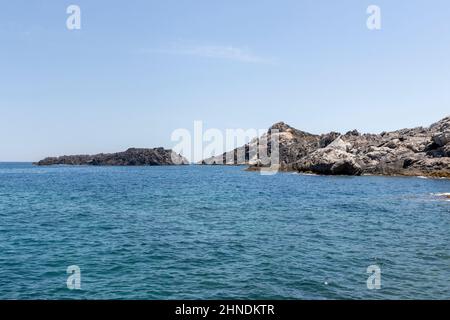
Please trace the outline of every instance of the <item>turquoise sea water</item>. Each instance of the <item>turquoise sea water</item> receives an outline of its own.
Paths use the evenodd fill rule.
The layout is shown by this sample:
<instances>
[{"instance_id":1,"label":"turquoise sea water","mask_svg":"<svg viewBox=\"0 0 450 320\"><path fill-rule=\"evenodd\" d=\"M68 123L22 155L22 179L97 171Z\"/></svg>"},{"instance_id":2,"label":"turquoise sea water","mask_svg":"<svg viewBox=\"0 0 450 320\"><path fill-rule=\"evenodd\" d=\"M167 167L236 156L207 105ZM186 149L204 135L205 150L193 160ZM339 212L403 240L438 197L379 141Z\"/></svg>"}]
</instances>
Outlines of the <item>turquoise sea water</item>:
<instances>
[{"instance_id":1,"label":"turquoise sea water","mask_svg":"<svg viewBox=\"0 0 450 320\"><path fill-rule=\"evenodd\" d=\"M30 164L5 164L0 164L0 299L197 299L343 299L450 298L450 202L431 194L450 192L450 181L414 178L372 177L324 177L283 173L272 176L262 176L254 172L245 172L242 167L198 166L168 167L34 167ZM81 290L68 290L66 283L67 277L66 268L75 264L81 268ZM381 268L381 290L367 290L367 266L376 264Z\"/></svg>"}]
</instances>

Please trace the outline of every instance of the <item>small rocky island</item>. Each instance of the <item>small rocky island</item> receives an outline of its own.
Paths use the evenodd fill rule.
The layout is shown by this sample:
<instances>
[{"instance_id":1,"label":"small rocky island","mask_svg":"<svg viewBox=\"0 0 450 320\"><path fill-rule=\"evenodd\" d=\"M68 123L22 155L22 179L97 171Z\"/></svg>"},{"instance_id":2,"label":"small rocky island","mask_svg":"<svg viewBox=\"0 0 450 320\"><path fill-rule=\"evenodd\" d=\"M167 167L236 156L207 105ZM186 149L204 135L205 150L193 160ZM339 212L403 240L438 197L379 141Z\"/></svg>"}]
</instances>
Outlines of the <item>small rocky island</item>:
<instances>
[{"instance_id":1,"label":"small rocky island","mask_svg":"<svg viewBox=\"0 0 450 320\"><path fill-rule=\"evenodd\" d=\"M249 154L249 150L256 150L255 145L261 144L263 150L270 154L270 148L266 147L270 144L271 134L278 135L279 147L279 170L330 175L394 175L440 177L450 178L450 117L446 117L428 127L420 127L376 134L362 134L355 130L343 134L334 132L319 135L306 132L296 129L282 122L274 124L262 137L253 139L250 143L224 154L204 160L200 163L205 165L216 164L230 165L243 164L249 165L249 170L259 170L272 164L263 163L257 154ZM236 160L239 153L241 161Z\"/></svg>"},{"instance_id":2,"label":"small rocky island","mask_svg":"<svg viewBox=\"0 0 450 320\"><path fill-rule=\"evenodd\" d=\"M143 148L131 148L123 152L105 154L87 155L73 155L57 157L52 157L46 158L34 164L39 166L60 165L82 165L105 166L147 166L170 165L179 165L188 164L188 160L180 155L170 150L162 148L147 149Z\"/></svg>"}]
</instances>

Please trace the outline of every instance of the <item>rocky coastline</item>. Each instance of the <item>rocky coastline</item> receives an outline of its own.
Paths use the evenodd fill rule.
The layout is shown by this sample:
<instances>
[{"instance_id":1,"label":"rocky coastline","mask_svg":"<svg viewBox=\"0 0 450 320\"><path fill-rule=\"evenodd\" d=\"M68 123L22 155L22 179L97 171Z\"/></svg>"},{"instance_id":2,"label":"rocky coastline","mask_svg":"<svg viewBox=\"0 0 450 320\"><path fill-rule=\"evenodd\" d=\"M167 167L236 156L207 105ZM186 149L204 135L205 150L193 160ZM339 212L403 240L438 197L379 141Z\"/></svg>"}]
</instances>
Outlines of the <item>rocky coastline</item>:
<instances>
[{"instance_id":1,"label":"rocky coastline","mask_svg":"<svg viewBox=\"0 0 450 320\"><path fill-rule=\"evenodd\" d=\"M419 127L375 134L362 134L355 130L343 134L336 132L331 132L324 134L313 134L296 129L283 122L279 122L270 127L265 134L245 145L220 155L203 160L200 164L205 165L247 165L249 171L257 171L275 165L280 171L286 171L327 175L370 175L419 176L443 178L450 178L450 115L428 127ZM74 155L46 158L33 164L40 166L59 165L127 166L185 165L190 163L187 159L171 150L160 148L149 149L139 148L131 148L123 152L91 155ZM275 164L268 163L262 159L258 153L251 152L251 150L262 150L270 156L270 146L272 135L276 135L279 144L278 157L279 161Z\"/></svg>"},{"instance_id":2,"label":"rocky coastline","mask_svg":"<svg viewBox=\"0 0 450 320\"><path fill-rule=\"evenodd\" d=\"M49 157L33 164L40 166L61 165L81 165L104 166L148 166L171 165L178 165L189 164L188 160L180 155L173 152L174 151L161 148L148 149L142 148L130 148L124 152L90 155L72 155L56 157Z\"/></svg>"},{"instance_id":3,"label":"rocky coastline","mask_svg":"<svg viewBox=\"0 0 450 320\"><path fill-rule=\"evenodd\" d=\"M390 175L439 177L450 178L450 117L446 117L428 127L419 127L375 134L362 134L355 130L343 134L336 132L317 135L296 129L283 122L276 123L262 136L253 140L248 144L221 155L203 160L200 164L223 164L228 165L245 164L249 166L248 170L259 170L272 164L263 164L259 156L248 153L252 148L260 144L268 150L266 141L270 141L272 134L276 134L279 142L279 170L328 175ZM241 161L237 159L236 154L243 154ZM235 159L230 161L225 159Z\"/></svg>"}]
</instances>

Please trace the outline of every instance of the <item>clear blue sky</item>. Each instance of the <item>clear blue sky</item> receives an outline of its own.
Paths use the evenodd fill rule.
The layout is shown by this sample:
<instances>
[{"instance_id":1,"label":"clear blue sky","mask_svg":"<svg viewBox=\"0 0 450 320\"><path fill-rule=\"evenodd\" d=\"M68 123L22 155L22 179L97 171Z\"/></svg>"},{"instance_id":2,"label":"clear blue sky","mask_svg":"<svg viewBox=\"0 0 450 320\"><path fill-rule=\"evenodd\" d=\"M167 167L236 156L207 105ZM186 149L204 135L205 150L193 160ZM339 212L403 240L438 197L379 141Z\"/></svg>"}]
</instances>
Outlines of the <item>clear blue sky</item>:
<instances>
[{"instance_id":1,"label":"clear blue sky","mask_svg":"<svg viewBox=\"0 0 450 320\"><path fill-rule=\"evenodd\" d=\"M156 1L16 0L0 2L0 161L32 161L51 155L121 151L129 147L173 147L169 134L176 128L192 128L194 120L203 120L206 128L267 128L273 123L282 120L300 129L316 133L357 129L366 133L429 124L450 114L450 0L386 0L309 0L160 0ZM80 5L82 12L82 30L69 32L66 27L66 7L71 4ZM366 10L369 4L379 5L382 11L382 30L373 32L366 28Z\"/></svg>"}]
</instances>

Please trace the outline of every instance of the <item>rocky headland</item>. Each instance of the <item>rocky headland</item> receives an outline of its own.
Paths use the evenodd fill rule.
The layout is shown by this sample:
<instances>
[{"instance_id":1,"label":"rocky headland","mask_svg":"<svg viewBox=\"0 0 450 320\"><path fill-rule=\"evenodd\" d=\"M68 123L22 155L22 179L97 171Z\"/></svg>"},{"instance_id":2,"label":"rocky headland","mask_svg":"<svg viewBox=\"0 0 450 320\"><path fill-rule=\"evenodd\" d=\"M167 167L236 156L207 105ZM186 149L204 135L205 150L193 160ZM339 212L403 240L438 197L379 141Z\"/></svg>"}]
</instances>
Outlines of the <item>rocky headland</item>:
<instances>
[{"instance_id":1,"label":"rocky headland","mask_svg":"<svg viewBox=\"0 0 450 320\"><path fill-rule=\"evenodd\" d=\"M52 157L46 158L33 164L41 166L58 165L82 165L105 166L146 166L169 165L177 165L188 164L188 160L180 155L173 152L174 151L161 148L148 149L142 148L131 148L123 152L105 154L87 155L73 155L57 157Z\"/></svg>"},{"instance_id":2,"label":"rocky headland","mask_svg":"<svg viewBox=\"0 0 450 320\"><path fill-rule=\"evenodd\" d=\"M248 152L256 145L262 144L262 149L270 150L270 139L272 134L278 135L279 145L279 168L284 171L293 171L329 175L361 175L365 174L380 175L394 175L440 177L450 178L450 117L446 117L428 127L419 127L375 134L362 134L355 130L343 134L334 132L319 135L306 132L296 129L282 122L276 123L261 137L254 139L248 144L221 155L203 160L201 164L223 164L228 165L245 164L249 165L249 170L259 170L272 164L263 163L257 154ZM242 154L241 159L237 159L238 154Z\"/></svg>"}]
</instances>

